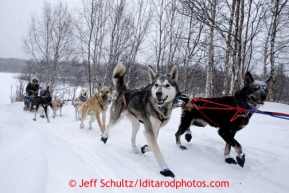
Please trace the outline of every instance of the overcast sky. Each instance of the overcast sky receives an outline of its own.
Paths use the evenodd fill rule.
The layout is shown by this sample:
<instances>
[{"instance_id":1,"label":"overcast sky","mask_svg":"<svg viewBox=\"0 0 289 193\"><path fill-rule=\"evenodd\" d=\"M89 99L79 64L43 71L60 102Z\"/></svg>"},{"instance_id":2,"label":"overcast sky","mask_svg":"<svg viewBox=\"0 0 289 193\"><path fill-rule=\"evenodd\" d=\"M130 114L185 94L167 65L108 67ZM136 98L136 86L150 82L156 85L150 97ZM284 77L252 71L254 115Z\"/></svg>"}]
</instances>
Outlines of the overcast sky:
<instances>
[{"instance_id":1,"label":"overcast sky","mask_svg":"<svg viewBox=\"0 0 289 193\"><path fill-rule=\"evenodd\" d=\"M25 54L22 47L23 47L22 41L23 37L27 31L28 25L31 15L35 13L40 14L44 4L45 0L0 0L0 58L15 58L26 59ZM81 5L81 0L46 0L47 2L51 2L52 5L61 2L66 2L71 9L77 5Z\"/></svg>"}]
</instances>

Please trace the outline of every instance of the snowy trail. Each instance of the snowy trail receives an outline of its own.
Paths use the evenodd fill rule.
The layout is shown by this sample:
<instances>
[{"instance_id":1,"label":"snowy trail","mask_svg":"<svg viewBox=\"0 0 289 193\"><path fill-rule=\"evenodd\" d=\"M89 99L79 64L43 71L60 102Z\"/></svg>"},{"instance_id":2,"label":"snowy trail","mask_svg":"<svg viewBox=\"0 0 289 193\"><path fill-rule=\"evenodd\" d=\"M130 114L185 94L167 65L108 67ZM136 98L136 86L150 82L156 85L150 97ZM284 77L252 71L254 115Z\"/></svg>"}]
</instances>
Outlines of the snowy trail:
<instances>
[{"instance_id":1,"label":"snowy trail","mask_svg":"<svg viewBox=\"0 0 289 193\"><path fill-rule=\"evenodd\" d=\"M0 104L0 115L1 119L0 130L0 186L1 192L99 192L157 192L161 191L176 192L175 188L166 187L160 188L146 188L137 186L133 188L101 188L100 179L117 181L130 180L134 182L138 180L171 181L171 178L165 178L159 174L159 168L152 152L144 155L132 153L130 145L131 125L129 121L125 119L112 129L107 144L103 144L100 140L100 131L96 122L93 123L93 130L88 130L88 121L85 121L85 129L79 129L80 122L75 120L73 106L65 105L63 109L63 118L58 115L54 120L51 116L52 112L50 111L50 123L38 116L36 122L32 120L34 113L22 111L22 102L12 104ZM175 180L186 180L207 181L229 181L230 187L226 188L178 188L178 192L240 192L286 192L289 188L288 180L289 162L288 142L289 132L288 121L257 114L253 116L249 125L237 134L237 140L242 144L246 157L245 168L224 163L223 154L224 142L218 135L216 129L208 126L204 128L194 127L192 131L193 139L189 144L182 137L183 144L189 149L184 152L176 147L174 134L179 126L180 109L174 109L171 122L160 131L158 142L167 163L176 176ZM274 103L265 103L266 110L288 113L288 106ZM97 187L80 188L81 181L91 179L98 179ZM143 126L142 125L137 138L137 148L147 144L143 135ZM67 183L72 179L76 180L77 185L73 188ZM234 150L231 155L235 156Z\"/></svg>"}]
</instances>

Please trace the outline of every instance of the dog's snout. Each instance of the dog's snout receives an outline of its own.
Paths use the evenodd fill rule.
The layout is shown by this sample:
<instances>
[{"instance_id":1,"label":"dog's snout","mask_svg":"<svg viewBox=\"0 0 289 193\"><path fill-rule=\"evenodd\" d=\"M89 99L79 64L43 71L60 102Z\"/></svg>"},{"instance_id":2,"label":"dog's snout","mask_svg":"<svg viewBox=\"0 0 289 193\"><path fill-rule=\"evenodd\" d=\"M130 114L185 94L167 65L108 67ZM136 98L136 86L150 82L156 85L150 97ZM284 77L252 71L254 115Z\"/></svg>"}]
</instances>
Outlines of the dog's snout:
<instances>
[{"instance_id":1,"label":"dog's snout","mask_svg":"<svg viewBox=\"0 0 289 193\"><path fill-rule=\"evenodd\" d=\"M156 91L156 95L158 98L162 97L162 93L163 92L159 91L157 93Z\"/></svg>"},{"instance_id":2,"label":"dog's snout","mask_svg":"<svg viewBox=\"0 0 289 193\"><path fill-rule=\"evenodd\" d=\"M262 101L266 100L267 97L266 94L262 93L261 96Z\"/></svg>"},{"instance_id":3,"label":"dog's snout","mask_svg":"<svg viewBox=\"0 0 289 193\"><path fill-rule=\"evenodd\" d=\"M107 96L104 94L102 94L101 97L103 100L107 99Z\"/></svg>"}]
</instances>

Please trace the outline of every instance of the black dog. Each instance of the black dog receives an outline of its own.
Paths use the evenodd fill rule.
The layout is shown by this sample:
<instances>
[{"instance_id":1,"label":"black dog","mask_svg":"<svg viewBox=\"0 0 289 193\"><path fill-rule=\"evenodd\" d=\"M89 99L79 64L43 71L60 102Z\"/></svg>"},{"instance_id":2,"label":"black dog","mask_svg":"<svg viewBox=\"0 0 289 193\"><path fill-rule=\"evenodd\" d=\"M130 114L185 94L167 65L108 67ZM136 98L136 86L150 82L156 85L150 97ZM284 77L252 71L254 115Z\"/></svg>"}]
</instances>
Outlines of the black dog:
<instances>
[{"instance_id":1,"label":"black dog","mask_svg":"<svg viewBox=\"0 0 289 193\"><path fill-rule=\"evenodd\" d=\"M192 98L186 95L181 98L186 104L182 111L181 119L179 128L175 135L177 143L182 150L187 148L180 143L180 136L186 131L185 139L189 142L192 138L190 130L190 126L193 125L203 127L208 124L211 126L219 128L218 134L223 138L226 143L224 154L225 154L225 162L232 164L236 164L236 162L230 155L231 146L235 148L235 151L239 154L236 158L239 165L243 168L245 161L245 155L242 150L242 147L234 137L236 133L247 125L252 115L252 113L234 110L223 110L222 108L229 106L238 108L251 109L255 109L266 100L268 93L267 83L270 81L270 77L266 82L260 81L254 81L254 80L249 72L247 72L245 78L243 88L235 93L235 96L229 96L218 98L206 98L203 100L192 100Z\"/></svg>"},{"instance_id":2,"label":"black dog","mask_svg":"<svg viewBox=\"0 0 289 193\"><path fill-rule=\"evenodd\" d=\"M47 108L50 104L51 105L52 98L51 97L49 89L49 85L45 90L40 90L40 95L35 97L36 105L36 109L35 114L33 120L36 121L36 116L38 109L40 105L43 107L45 113L46 119L47 117L47 122L51 122L50 121L47 114Z\"/></svg>"}]
</instances>

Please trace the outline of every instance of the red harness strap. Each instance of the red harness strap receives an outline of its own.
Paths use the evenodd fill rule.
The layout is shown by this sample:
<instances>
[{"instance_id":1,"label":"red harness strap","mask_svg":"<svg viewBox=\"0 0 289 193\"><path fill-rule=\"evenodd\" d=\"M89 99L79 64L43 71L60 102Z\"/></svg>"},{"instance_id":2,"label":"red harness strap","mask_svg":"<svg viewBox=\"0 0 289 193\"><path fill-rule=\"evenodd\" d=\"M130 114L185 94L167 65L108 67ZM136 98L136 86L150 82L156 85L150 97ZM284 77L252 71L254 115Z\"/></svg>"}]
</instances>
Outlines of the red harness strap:
<instances>
[{"instance_id":1,"label":"red harness strap","mask_svg":"<svg viewBox=\"0 0 289 193\"><path fill-rule=\"evenodd\" d=\"M168 120L168 118L164 118L153 106L154 105L151 105L154 111L158 117L161 122L163 122L167 120Z\"/></svg>"},{"instance_id":2,"label":"red harness strap","mask_svg":"<svg viewBox=\"0 0 289 193\"><path fill-rule=\"evenodd\" d=\"M104 110L104 109L100 101L97 99L98 102L102 110Z\"/></svg>"},{"instance_id":3,"label":"red harness strap","mask_svg":"<svg viewBox=\"0 0 289 193\"><path fill-rule=\"evenodd\" d=\"M230 120L232 122L236 120L237 118L241 117L245 117L248 115L248 111L244 109L239 107L235 107L223 104L218 103L200 98L193 98L190 102L190 103L195 106L184 106L181 108L196 108L200 114L204 117L209 121L215 125L220 126L209 118L202 110L217 110L232 111L236 111ZM200 106L197 105L194 103L199 101L203 102L205 103ZM214 105L214 107L207 107L207 103L208 104ZM240 115L239 113L245 113Z\"/></svg>"},{"instance_id":4,"label":"red harness strap","mask_svg":"<svg viewBox=\"0 0 289 193\"><path fill-rule=\"evenodd\" d=\"M125 97L125 92L123 92L122 96L123 102L125 106L125 107L130 114L134 117L141 123L143 123L143 121L137 118L135 114L132 112L130 110L127 106L126 95Z\"/></svg>"}]
</instances>

